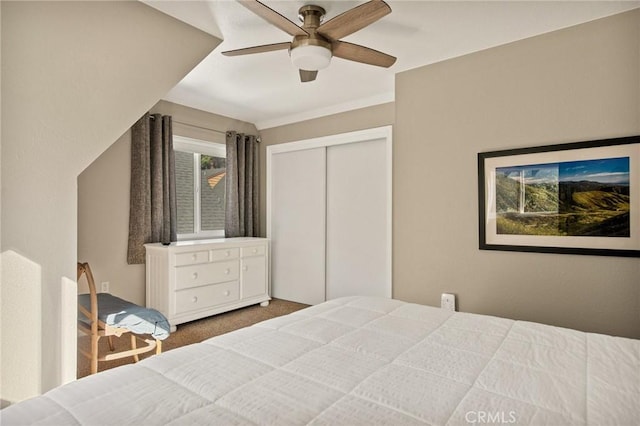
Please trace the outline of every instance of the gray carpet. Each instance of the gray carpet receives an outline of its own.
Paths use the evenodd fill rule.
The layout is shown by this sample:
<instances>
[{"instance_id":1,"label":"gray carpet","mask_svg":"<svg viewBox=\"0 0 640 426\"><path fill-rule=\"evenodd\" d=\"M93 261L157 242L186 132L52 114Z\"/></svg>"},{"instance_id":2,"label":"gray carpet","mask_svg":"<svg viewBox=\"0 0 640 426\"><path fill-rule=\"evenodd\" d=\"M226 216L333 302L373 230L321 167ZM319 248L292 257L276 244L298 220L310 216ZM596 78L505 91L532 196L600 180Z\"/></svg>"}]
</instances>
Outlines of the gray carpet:
<instances>
[{"instance_id":1,"label":"gray carpet","mask_svg":"<svg viewBox=\"0 0 640 426\"><path fill-rule=\"evenodd\" d=\"M218 335L249 326L256 323L293 312L308 306L303 304L276 299L272 299L268 307L255 305L187 323L179 325L176 332L172 333L167 339L162 342L164 352L186 345L199 342ZM97 370L101 371L123 365L133 363L133 356L111 361L99 362ZM89 359L78 353L77 378L89 375L90 367ZM120 338L114 337L115 351L129 350L130 337L126 335ZM78 347L90 352L90 340L88 336L79 336L78 341ZM107 338L101 338L100 343L100 355L104 354L109 351ZM141 359L152 355L154 351L140 355Z\"/></svg>"}]
</instances>

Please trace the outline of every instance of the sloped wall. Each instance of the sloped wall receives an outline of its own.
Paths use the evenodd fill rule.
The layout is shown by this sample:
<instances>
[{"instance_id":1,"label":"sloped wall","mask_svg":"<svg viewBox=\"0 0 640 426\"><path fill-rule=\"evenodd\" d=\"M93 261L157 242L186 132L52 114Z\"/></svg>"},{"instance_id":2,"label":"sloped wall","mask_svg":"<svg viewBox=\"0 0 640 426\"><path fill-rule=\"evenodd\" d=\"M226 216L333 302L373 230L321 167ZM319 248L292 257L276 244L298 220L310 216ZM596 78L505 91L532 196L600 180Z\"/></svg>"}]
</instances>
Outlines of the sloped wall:
<instances>
[{"instance_id":1,"label":"sloped wall","mask_svg":"<svg viewBox=\"0 0 640 426\"><path fill-rule=\"evenodd\" d=\"M2 399L11 402L38 394L75 377L75 272L77 237L77 175L219 44L219 40L138 2L8 2L2 1L2 186ZM39 322L41 327L24 327Z\"/></svg>"}]
</instances>

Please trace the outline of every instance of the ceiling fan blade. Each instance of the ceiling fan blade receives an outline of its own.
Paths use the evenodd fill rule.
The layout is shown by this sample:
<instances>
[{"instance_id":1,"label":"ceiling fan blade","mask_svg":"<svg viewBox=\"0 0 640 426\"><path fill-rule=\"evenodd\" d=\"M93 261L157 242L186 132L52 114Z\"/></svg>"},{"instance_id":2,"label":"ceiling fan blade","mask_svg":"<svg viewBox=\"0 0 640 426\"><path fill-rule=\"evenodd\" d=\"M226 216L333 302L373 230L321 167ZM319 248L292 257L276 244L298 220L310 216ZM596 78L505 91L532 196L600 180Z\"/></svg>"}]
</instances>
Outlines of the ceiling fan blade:
<instances>
[{"instance_id":1,"label":"ceiling fan blade","mask_svg":"<svg viewBox=\"0 0 640 426\"><path fill-rule=\"evenodd\" d=\"M392 56L367 47L346 42L337 41L332 43L332 50L333 56L353 61L387 68L395 64L396 58Z\"/></svg>"},{"instance_id":2,"label":"ceiling fan blade","mask_svg":"<svg viewBox=\"0 0 640 426\"><path fill-rule=\"evenodd\" d=\"M291 42L285 42L283 43L278 43L251 47L221 52L224 56L237 56L251 54L267 52L272 51L289 49Z\"/></svg>"},{"instance_id":3,"label":"ceiling fan blade","mask_svg":"<svg viewBox=\"0 0 640 426\"><path fill-rule=\"evenodd\" d=\"M337 40L355 32L373 23L391 12L390 6L382 0L372 0L368 2L351 9L335 17L324 23L317 28L317 32L326 37L332 40Z\"/></svg>"},{"instance_id":4,"label":"ceiling fan blade","mask_svg":"<svg viewBox=\"0 0 640 426\"><path fill-rule=\"evenodd\" d=\"M308 35L307 31L306 31L282 15L257 0L238 0L238 2L268 22L292 36L301 36Z\"/></svg>"},{"instance_id":5,"label":"ceiling fan blade","mask_svg":"<svg viewBox=\"0 0 640 426\"><path fill-rule=\"evenodd\" d=\"M316 78L318 73L317 69L316 71L312 71L304 70L300 69L299 71L300 75L300 78L301 82L307 82L314 81Z\"/></svg>"}]
</instances>

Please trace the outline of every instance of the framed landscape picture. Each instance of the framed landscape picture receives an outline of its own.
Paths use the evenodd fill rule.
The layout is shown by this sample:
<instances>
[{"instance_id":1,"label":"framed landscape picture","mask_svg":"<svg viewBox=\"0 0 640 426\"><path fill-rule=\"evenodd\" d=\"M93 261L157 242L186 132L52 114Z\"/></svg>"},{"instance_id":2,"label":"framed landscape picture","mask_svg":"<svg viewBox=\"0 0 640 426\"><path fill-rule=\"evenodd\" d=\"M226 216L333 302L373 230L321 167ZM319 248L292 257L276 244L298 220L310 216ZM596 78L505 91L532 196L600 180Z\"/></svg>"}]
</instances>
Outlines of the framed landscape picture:
<instances>
[{"instance_id":1,"label":"framed landscape picture","mask_svg":"<svg viewBox=\"0 0 640 426\"><path fill-rule=\"evenodd\" d=\"M640 136L478 153L479 226L480 249L575 254L640 257Z\"/></svg>"}]
</instances>

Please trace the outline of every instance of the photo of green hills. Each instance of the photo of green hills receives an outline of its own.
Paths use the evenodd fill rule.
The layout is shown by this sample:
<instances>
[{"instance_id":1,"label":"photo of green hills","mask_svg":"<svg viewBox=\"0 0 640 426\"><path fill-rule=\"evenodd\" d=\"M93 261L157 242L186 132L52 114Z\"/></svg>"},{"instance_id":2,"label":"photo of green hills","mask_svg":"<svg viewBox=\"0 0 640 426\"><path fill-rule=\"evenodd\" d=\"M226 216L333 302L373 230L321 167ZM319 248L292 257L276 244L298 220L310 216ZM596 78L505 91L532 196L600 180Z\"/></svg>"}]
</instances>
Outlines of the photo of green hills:
<instances>
[{"instance_id":1,"label":"photo of green hills","mask_svg":"<svg viewBox=\"0 0 640 426\"><path fill-rule=\"evenodd\" d=\"M630 184L629 157L600 159L496 168L495 192L496 196L497 234L567 236L630 237Z\"/></svg>"}]
</instances>

